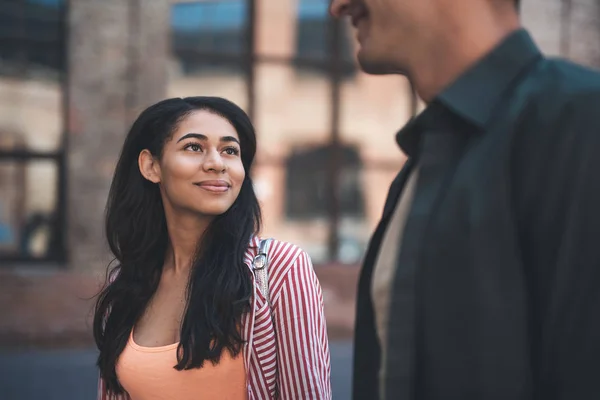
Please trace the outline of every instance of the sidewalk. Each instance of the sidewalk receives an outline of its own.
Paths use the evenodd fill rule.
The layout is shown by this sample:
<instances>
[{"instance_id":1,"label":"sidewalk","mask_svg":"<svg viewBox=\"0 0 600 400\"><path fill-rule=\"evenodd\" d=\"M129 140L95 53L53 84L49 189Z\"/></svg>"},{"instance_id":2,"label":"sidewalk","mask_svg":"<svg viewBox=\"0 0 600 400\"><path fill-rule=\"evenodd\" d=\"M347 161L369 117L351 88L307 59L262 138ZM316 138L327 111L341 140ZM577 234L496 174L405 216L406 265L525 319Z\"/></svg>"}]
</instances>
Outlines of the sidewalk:
<instances>
[{"instance_id":1,"label":"sidewalk","mask_svg":"<svg viewBox=\"0 0 600 400\"><path fill-rule=\"evenodd\" d=\"M12 352L0 351L0 399L5 400L92 400L96 399L97 371L95 366L96 352L91 349L82 349L78 350L41 350ZM352 350L350 342L331 342L332 382L333 398L337 400L349 400L351 388L351 370Z\"/></svg>"}]
</instances>

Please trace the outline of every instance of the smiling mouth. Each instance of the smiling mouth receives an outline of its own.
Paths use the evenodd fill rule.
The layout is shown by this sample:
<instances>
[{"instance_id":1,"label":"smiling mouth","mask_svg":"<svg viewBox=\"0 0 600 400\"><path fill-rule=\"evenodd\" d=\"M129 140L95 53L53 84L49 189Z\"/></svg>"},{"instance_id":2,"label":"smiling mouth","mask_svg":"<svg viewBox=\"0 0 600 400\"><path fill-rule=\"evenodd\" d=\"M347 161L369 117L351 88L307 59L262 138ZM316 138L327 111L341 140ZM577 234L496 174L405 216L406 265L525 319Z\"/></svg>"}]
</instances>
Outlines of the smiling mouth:
<instances>
[{"instance_id":1,"label":"smiling mouth","mask_svg":"<svg viewBox=\"0 0 600 400\"><path fill-rule=\"evenodd\" d=\"M222 193L227 192L230 188L231 187L228 183L221 181L205 181L207 182L194 183L194 185L206 191L213 193Z\"/></svg>"}]
</instances>

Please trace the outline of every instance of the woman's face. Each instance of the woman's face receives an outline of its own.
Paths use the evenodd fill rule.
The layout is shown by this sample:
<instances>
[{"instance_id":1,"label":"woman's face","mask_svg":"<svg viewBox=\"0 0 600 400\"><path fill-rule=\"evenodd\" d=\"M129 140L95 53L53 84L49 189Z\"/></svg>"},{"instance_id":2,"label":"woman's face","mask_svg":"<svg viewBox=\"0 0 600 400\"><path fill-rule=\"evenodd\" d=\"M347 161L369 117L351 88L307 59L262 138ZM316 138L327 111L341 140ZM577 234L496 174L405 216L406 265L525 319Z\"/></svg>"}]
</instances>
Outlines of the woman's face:
<instances>
[{"instance_id":1,"label":"woman's face","mask_svg":"<svg viewBox=\"0 0 600 400\"><path fill-rule=\"evenodd\" d=\"M197 110L182 120L170 139L165 143L161 160L153 159L148 151L140 153L140 169L146 178L160 185L163 202L166 208L208 216L217 216L227 211L236 200L245 177L245 172L241 157L241 149L237 132L228 120L207 110Z\"/></svg>"}]
</instances>

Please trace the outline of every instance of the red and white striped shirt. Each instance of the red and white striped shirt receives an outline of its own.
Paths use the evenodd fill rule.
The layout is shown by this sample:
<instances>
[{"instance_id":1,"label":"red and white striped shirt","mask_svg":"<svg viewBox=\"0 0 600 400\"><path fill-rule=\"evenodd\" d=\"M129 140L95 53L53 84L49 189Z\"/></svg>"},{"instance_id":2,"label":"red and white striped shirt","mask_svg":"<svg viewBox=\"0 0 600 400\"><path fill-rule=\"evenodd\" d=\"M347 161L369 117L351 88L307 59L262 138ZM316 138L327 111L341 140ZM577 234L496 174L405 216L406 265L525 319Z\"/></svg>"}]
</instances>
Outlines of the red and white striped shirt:
<instances>
[{"instance_id":1,"label":"red and white striped shirt","mask_svg":"<svg viewBox=\"0 0 600 400\"><path fill-rule=\"evenodd\" d=\"M332 395L330 381L330 356L321 288L308 254L293 244L274 240L270 244L268 273L271 308L254 281L254 292L251 311L242 318L243 354L247 378L248 400L278 399L285 400L331 399ZM102 379L100 378L98 400L131 400L127 395L114 396L107 393ZM245 257L245 262L252 271L252 261L258 250L259 238L254 236Z\"/></svg>"}]
</instances>

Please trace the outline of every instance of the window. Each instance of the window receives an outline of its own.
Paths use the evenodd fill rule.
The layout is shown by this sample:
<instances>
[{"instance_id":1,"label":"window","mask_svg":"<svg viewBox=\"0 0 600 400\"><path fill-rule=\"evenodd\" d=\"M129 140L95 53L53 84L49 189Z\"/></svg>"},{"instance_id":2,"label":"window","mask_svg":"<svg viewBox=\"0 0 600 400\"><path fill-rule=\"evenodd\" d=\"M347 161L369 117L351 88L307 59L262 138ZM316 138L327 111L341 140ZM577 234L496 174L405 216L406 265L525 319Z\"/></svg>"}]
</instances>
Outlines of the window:
<instances>
[{"instance_id":1,"label":"window","mask_svg":"<svg viewBox=\"0 0 600 400\"><path fill-rule=\"evenodd\" d=\"M314 0L299 0L298 5L297 40L296 41L297 57L302 58L315 59L323 61L327 59L329 43L328 42L328 3L324 1Z\"/></svg>"},{"instance_id":2,"label":"window","mask_svg":"<svg viewBox=\"0 0 600 400\"><path fill-rule=\"evenodd\" d=\"M180 97L202 95L210 95L223 97L233 101L244 109L248 108L248 78L250 67L248 60L248 3L242 0L211 0L198 2L175 3L171 8L171 67L168 86L168 95Z\"/></svg>"},{"instance_id":3,"label":"window","mask_svg":"<svg viewBox=\"0 0 600 400\"><path fill-rule=\"evenodd\" d=\"M171 17L172 39L172 55L178 60L182 73L188 75L201 72L205 70L220 70L224 72L242 72L243 68L240 62L240 57L245 54L246 41L245 36L246 29L247 5L244 1L234 0L224 0L222 1L207 1L175 4L172 8Z\"/></svg>"},{"instance_id":4,"label":"window","mask_svg":"<svg viewBox=\"0 0 600 400\"><path fill-rule=\"evenodd\" d=\"M57 0L0 0L0 260L31 261L61 261L65 258L64 235L64 178L65 174L64 123L65 40L66 12L64 2Z\"/></svg>"},{"instance_id":5,"label":"window","mask_svg":"<svg viewBox=\"0 0 600 400\"><path fill-rule=\"evenodd\" d=\"M296 56L295 63L298 72L312 72L327 73L332 60L330 47L332 43L331 37L332 29L338 29L340 34L338 40L338 49L342 63L340 74L345 78L354 76L356 69L353 60L352 44L348 35L344 34L344 25L332 25L328 12L329 2L321 0L299 0L296 35Z\"/></svg>"},{"instance_id":6,"label":"window","mask_svg":"<svg viewBox=\"0 0 600 400\"><path fill-rule=\"evenodd\" d=\"M286 171L286 214L289 219L304 219L327 218L330 212L329 207L330 202L328 188L331 184L330 179L332 149L328 145L314 148L295 150L287 160ZM361 160L357 150L351 147L342 147L340 153L339 177L340 181L336 207L339 207L341 217L360 218L364 217L364 201L359 176L359 172L361 168Z\"/></svg>"}]
</instances>

